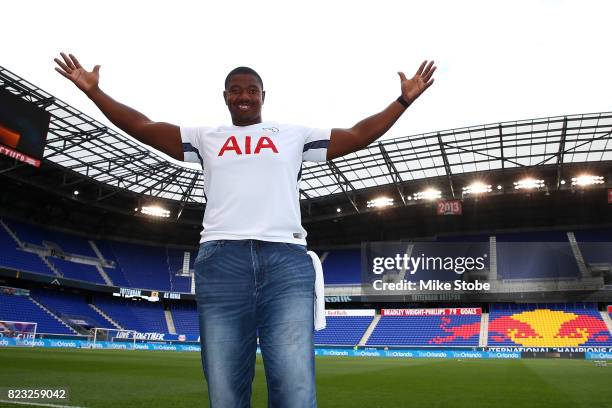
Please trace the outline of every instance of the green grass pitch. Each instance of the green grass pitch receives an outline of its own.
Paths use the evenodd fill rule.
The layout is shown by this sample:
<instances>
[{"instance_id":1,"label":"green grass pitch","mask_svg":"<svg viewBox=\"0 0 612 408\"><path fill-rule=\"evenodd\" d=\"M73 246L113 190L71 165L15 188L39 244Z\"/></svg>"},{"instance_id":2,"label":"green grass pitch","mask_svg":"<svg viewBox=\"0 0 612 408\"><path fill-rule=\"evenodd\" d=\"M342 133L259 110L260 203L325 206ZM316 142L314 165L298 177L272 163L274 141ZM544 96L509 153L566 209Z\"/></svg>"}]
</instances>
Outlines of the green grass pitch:
<instances>
[{"instance_id":1,"label":"green grass pitch","mask_svg":"<svg viewBox=\"0 0 612 408\"><path fill-rule=\"evenodd\" d=\"M317 388L319 407L326 408L360 407L369 408L417 407L480 408L518 408L537 407L612 408L612 367L596 367L592 361L578 360L470 360L319 357L317 361ZM69 405L85 407L208 407L208 402L198 353L109 350L33 349L0 348L0 387L54 387L69 386L71 395ZM258 355L253 392L253 407L266 407L266 388L262 361ZM0 403L2 407L24 406Z\"/></svg>"}]
</instances>

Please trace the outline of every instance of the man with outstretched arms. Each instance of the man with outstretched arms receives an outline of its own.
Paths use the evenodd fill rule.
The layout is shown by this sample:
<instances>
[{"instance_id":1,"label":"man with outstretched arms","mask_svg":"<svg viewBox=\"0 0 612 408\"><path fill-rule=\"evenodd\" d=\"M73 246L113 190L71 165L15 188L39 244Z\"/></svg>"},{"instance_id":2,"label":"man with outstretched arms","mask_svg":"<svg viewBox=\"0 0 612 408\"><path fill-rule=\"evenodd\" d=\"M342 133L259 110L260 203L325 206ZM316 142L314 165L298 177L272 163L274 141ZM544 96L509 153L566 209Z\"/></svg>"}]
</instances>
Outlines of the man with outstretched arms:
<instances>
[{"instance_id":1,"label":"man with outstretched arms","mask_svg":"<svg viewBox=\"0 0 612 408\"><path fill-rule=\"evenodd\" d=\"M223 95L232 119L231 126L189 128L152 120L141 113L116 101L99 88L100 65L96 65L92 71L85 70L74 56L61 53L61 58L55 58L56 70L83 91L112 123L131 136L179 160L192 160L201 163L204 173L204 189L207 199L199 250L194 264L197 306L200 326L203 368L208 385L211 408L249 407L258 336L267 378L270 408L316 407L313 330L314 269L306 250L306 232L301 225L299 201L299 186L301 162L331 160L364 148L387 132L403 113L433 82L432 76L436 68L432 62L424 61L410 80L400 71L401 95L380 112L359 122L351 128L320 129L263 121L261 111L266 96L261 78L252 68L238 67L227 75Z\"/></svg>"}]
</instances>

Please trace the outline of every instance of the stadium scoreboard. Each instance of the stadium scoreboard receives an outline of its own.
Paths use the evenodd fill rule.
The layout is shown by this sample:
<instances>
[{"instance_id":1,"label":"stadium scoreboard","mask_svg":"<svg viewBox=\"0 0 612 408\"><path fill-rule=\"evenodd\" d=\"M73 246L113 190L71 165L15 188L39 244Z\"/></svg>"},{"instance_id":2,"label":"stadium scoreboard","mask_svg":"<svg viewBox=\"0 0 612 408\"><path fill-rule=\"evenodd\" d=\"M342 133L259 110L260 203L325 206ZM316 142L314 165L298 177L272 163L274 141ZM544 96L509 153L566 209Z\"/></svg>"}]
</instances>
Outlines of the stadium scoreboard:
<instances>
[{"instance_id":1,"label":"stadium scoreboard","mask_svg":"<svg viewBox=\"0 0 612 408\"><path fill-rule=\"evenodd\" d=\"M50 113L31 102L26 101L4 89L0 88L0 153L22 162L39 167L43 156L50 120Z\"/></svg>"}]
</instances>

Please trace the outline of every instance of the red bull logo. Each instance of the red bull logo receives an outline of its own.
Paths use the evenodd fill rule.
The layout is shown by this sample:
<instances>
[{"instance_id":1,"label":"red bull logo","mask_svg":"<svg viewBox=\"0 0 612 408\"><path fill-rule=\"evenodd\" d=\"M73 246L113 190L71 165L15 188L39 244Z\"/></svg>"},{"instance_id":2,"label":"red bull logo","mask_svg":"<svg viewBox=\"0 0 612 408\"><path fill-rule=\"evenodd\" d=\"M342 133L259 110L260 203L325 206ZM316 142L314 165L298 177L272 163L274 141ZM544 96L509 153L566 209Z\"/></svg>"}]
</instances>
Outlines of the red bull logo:
<instances>
[{"instance_id":1,"label":"red bull logo","mask_svg":"<svg viewBox=\"0 0 612 408\"><path fill-rule=\"evenodd\" d=\"M610 338L610 334L603 320L591 316L568 312L543 309L531 310L495 319L489 322L489 333L491 333L491 339L497 342L511 341L518 345L526 347L574 347L582 345L591 340L598 342L607 342Z\"/></svg>"},{"instance_id":2,"label":"red bull logo","mask_svg":"<svg viewBox=\"0 0 612 408\"><path fill-rule=\"evenodd\" d=\"M439 327L445 332L452 333L447 336L437 336L427 342L430 344L439 344L448 343L460 338L463 339L468 339L472 337L480 334L481 325L480 321L469 324L465 324L457 326L451 327L447 325L451 323L451 319L446 317L441 317L442 322Z\"/></svg>"}]
</instances>

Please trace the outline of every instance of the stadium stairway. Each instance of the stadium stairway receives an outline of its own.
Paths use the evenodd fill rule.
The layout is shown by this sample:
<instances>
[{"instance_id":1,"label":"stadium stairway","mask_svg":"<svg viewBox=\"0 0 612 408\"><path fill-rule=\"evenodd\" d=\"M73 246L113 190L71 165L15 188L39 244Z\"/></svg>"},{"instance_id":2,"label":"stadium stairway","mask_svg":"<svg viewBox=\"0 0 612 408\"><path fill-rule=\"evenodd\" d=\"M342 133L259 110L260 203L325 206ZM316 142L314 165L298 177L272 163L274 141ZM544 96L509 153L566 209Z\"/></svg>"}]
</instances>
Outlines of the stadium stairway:
<instances>
[{"instance_id":1,"label":"stadium stairway","mask_svg":"<svg viewBox=\"0 0 612 408\"><path fill-rule=\"evenodd\" d=\"M109 322L113 325L114 328L122 330L126 330L125 329L104 312L95 305L91 303L88 304L88 305L107 320Z\"/></svg>"},{"instance_id":2,"label":"stadium stairway","mask_svg":"<svg viewBox=\"0 0 612 408\"><path fill-rule=\"evenodd\" d=\"M412 253L414 249L415 245L414 243L409 243L407 246L404 254L408 257L412 257ZM407 270L404 266L402 268L397 279L400 281L404 280L406 277Z\"/></svg>"},{"instance_id":3,"label":"stadium stairway","mask_svg":"<svg viewBox=\"0 0 612 408\"><path fill-rule=\"evenodd\" d=\"M10 228L5 222L0 219L0 226L2 226L11 237L18 245L21 249L23 246L23 244L16 234Z\"/></svg>"},{"instance_id":4,"label":"stadium stairway","mask_svg":"<svg viewBox=\"0 0 612 408\"><path fill-rule=\"evenodd\" d=\"M52 270L55 275L59 277L64 277L64 275L59 271L55 265L49 261L46 257L42 256L39 255L43 262L48 266L50 270Z\"/></svg>"},{"instance_id":5,"label":"stadium stairway","mask_svg":"<svg viewBox=\"0 0 612 408\"><path fill-rule=\"evenodd\" d=\"M190 267L191 263L191 252L187 251L184 252L183 263L183 273L185 274L189 274Z\"/></svg>"},{"instance_id":6,"label":"stadium stairway","mask_svg":"<svg viewBox=\"0 0 612 408\"><path fill-rule=\"evenodd\" d=\"M582 277L590 277L587 267L579 247L575 236L573 232L567 232L568 241L570 242L570 246L578 265L579 270Z\"/></svg>"},{"instance_id":7,"label":"stadium stairway","mask_svg":"<svg viewBox=\"0 0 612 408\"><path fill-rule=\"evenodd\" d=\"M489 263L489 280L494 281L498 280L497 261L497 242L495 236L489 236L489 252L490 256Z\"/></svg>"},{"instance_id":8,"label":"stadium stairway","mask_svg":"<svg viewBox=\"0 0 612 408\"><path fill-rule=\"evenodd\" d=\"M607 311L601 311L600 313L609 331L612 336L612 319L608 313Z\"/></svg>"},{"instance_id":9,"label":"stadium stairway","mask_svg":"<svg viewBox=\"0 0 612 408\"><path fill-rule=\"evenodd\" d=\"M94 252L98 258L99 259L102 261L104 261L104 257L103 255L97 246L94 241L90 240L88 242Z\"/></svg>"},{"instance_id":10,"label":"stadium stairway","mask_svg":"<svg viewBox=\"0 0 612 408\"><path fill-rule=\"evenodd\" d=\"M98 272L103 279L106 284L106 285L111 286L115 285L105 271L103 267L98 264L99 265L95 265L95 267Z\"/></svg>"},{"instance_id":11,"label":"stadium stairway","mask_svg":"<svg viewBox=\"0 0 612 408\"><path fill-rule=\"evenodd\" d=\"M164 313L169 334L177 334L172 315L170 310L164 310Z\"/></svg>"},{"instance_id":12,"label":"stadium stairway","mask_svg":"<svg viewBox=\"0 0 612 408\"><path fill-rule=\"evenodd\" d=\"M112 251L106 242L102 241L103 248L93 240L88 240L89 244L103 267L102 268L114 285L122 287L135 287L129 281L123 272L121 267L112 253ZM106 252L106 257L103 252L104 251Z\"/></svg>"},{"instance_id":13,"label":"stadium stairway","mask_svg":"<svg viewBox=\"0 0 612 408\"><path fill-rule=\"evenodd\" d=\"M488 332L489 314L485 312L482 312L481 317L481 327L479 341L479 347L486 347L488 343Z\"/></svg>"},{"instance_id":14,"label":"stadium stairway","mask_svg":"<svg viewBox=\"0 0 612 408\"><path fill-rule=\"evenodd\" d=\"M51 316L53 318L59 322L69 330L75 334L78 334L77 331L68 325L61 319L53 313L43 305L36 300L30 296L28 298L41 309Z\"/></svg>"},{"instance_id":15,"label":"stadium stairway","mask_svg":"<svg viewBox=\"0 0 612 408\"><path fill-rule=\"evenodd\" d=\"M369 338L373 332L381 318L381 314L376 314L372 320L372 321L362 337L358 344L360 346L365 346Z\"/></svg>"}]
</instances>

